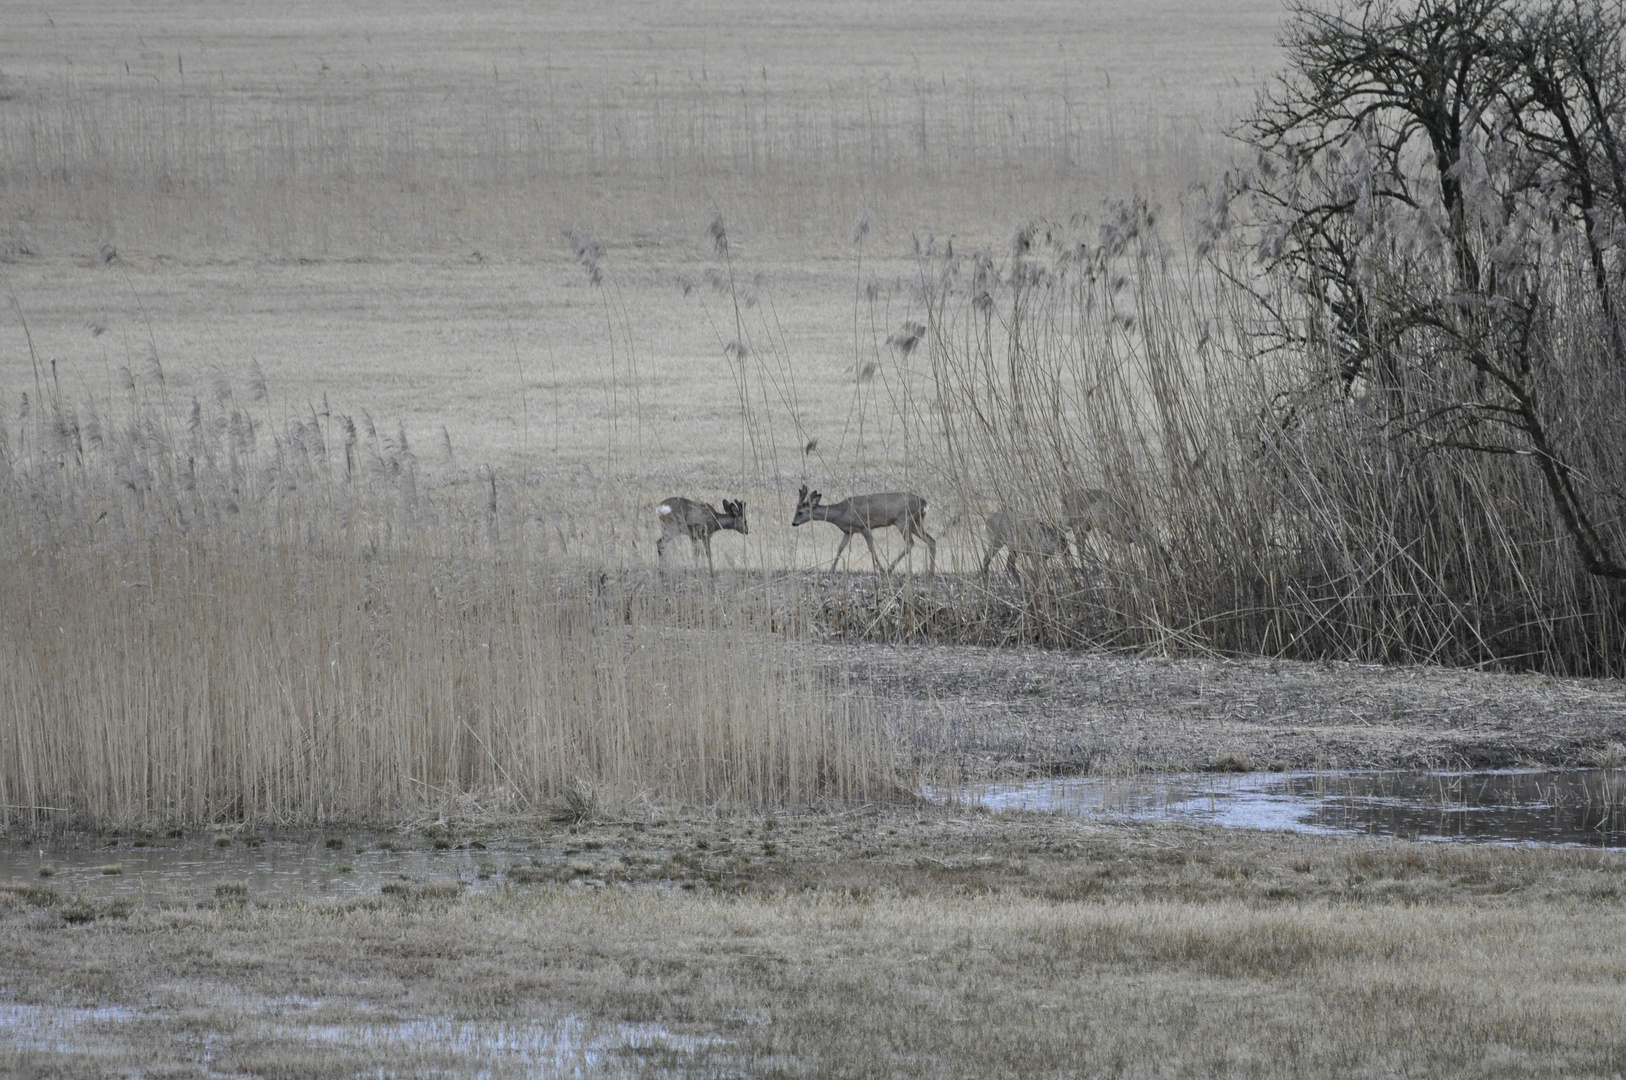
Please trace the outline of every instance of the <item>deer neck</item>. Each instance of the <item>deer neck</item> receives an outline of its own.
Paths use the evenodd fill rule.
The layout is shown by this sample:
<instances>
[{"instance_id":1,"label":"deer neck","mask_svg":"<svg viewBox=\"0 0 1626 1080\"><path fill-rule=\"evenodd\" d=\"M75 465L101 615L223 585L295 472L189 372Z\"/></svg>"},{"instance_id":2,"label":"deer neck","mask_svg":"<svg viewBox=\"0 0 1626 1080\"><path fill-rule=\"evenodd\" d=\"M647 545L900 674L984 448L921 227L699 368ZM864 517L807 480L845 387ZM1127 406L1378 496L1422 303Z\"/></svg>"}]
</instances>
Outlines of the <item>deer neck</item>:
<instances>
[{"instance_id":1,"label":"deer neck","mask_svg":"<svg viewBox=\"0 0 1626 1080\"><path fill-rule=\"evenodd\" d=\"M851 504L851 498L832 505L821 505L813 508L811 516L815 520L830 522L844 526L857 520Z\"/></svg>"}]
</instances>

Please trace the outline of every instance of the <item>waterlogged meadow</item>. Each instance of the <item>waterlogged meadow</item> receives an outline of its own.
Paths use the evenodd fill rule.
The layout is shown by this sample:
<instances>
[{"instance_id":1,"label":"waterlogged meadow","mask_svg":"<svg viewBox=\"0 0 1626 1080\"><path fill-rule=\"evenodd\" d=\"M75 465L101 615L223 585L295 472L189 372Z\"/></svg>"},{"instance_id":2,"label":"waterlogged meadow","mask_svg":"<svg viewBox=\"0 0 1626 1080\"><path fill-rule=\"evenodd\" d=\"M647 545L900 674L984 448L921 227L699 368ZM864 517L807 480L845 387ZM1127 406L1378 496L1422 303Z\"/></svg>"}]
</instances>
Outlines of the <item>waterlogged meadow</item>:
<instances>
[{"instance_id":1,"label":"waterlogged meadow","mask_svg":"<svg viewBox=\"0 0 1626 1080\"><path fill-rule=\"evenodd\" d=\"M1377 1076L1408 1067L1439 1075L1608 1075L1620 1062L1622 859L1597 852L1375 843L1289 835L1093 825L1063 816L877 812L546 826L445 835L494 867L480 888L401 880L369 896L284 898L252 887L195 888L141 901L66 897L44 880L0 892L12 994L0 1059L16 1070L284 1073L526 1075L556 1059L587 1074L1000 1075L1108 1071L1137 1076L1244 1069L1255 1075Z\"/></svg>"},{"instance_id":2,"label":"waterlogged meadow","mask_svg":"<svg viewBox=\"0 0 1626 1080\"><path fill-rule=\"evenodd\" d=\"M1269 3L1003 4L595 5L580 9L81 6L0 16L0 941L0 1071L22 1075L1271 1075L1613 1076L1626 1066L1620 994L1623 555L1618 235L1626 194L1606 164L1625 95L1613 9L1488 2L1324 11ZM937 558L885 528L874 574L863 535L792 518L803 485L829 505L863 492L918 493ZM712 557L662 533L655 507L671 495L706 501L749 523L711 537ZM1363 83L1338 81L1372 55L1396 56L1395 85L1455 77L1450 94L1393 97L1355 120ZM1482 809L1522 813L1515 834L1468 828ZM1454 126L1428 109L1468 101Z\"/></svg>"}]
</instances>

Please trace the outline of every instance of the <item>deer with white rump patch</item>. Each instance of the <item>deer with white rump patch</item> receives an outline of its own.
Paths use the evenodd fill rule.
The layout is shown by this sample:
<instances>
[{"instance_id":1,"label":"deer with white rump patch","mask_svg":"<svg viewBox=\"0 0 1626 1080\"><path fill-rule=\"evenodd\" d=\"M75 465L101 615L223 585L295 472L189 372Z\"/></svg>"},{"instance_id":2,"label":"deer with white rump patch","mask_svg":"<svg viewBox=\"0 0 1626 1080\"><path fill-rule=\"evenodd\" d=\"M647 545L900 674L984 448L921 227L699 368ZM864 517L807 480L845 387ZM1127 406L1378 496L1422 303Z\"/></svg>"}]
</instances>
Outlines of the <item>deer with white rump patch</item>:
<instances>
[{"instance_id":1,"label":"deer with white rump patch","mask_svg":"<svg viewBox=\"0 0 1626 1080\"><path fill-rule=\"evenodd\" d=\"M905 491L852 496L838 503L823 505L819 491L810 492L805 484L801 488L792 526L799 526L810 521L824 521L833 524L844 533L831 568L833 573L843 552L855 533L862 534L867 542L876 570L881 571L873 537L873 530L894 526L903 534L906 549L884 569L887 574L911 552L916 535L926 542L929 554L928 576L935 572L935 539L922 527L927 504L921 496Z\"/></svg>"},{"instance_id":2,"label":"deer with white rump patch","mask_svg":"<svg viewBox=\"0 0 1626 1080\"><path fill-rule=\"evenodd\" d=\"M657 508L663 534L657 542L657 560L663 560L666 546L669 541L685 535L690 538L695 548L704 547L709 569L714 578L715 572L711 549L711 537L720 530L734 530L746 536L749 532L744 501L723 501L723 510L719 512L709 504L680 497L672 497L661 502Z\"/></svg>"}]
</instances>

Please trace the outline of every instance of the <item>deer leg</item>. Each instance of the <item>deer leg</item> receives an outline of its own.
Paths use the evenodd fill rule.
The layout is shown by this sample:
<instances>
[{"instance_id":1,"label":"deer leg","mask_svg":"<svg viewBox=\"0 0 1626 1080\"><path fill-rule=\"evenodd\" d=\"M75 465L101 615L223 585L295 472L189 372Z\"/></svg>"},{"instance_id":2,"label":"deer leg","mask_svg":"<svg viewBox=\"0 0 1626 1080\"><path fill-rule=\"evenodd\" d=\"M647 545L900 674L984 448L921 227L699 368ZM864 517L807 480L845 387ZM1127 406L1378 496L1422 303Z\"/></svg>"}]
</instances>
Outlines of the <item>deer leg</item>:
<instances>
[{"instance_id":1,"label":"deer leg","mask_svg":"<svg viewBox=\"0 0 1626 1080\"><path fill-rule=\"evenodd\" d=\"M703 549L709 568L711 567L711 555L708 536L691 534L691 551L693 564L698 570L698 565ZM712 568L712 576L715 577L715 572Z\"/></svg>"},{"instance_id":2,"label":"deer leg","mask_svg":"<svg viewBox=\"0 0 1626 1080\"><path fill-rule=\"evenodd\" d=\"M988 549L981 566L980 574L983 579L988 578L989 569L992 562L1000 550L1000 545L996 544L991 544Z\"/></svg>"},{"instance_id":3,"label":"deer leg","mask_svg":"<svg viewBox=\"0 0 1626 1080\"><path fill-rule=\"evenodd\" d=\"M902 561L909 555L912 550L913 544L913 538L910 529L907 524L900 527L905 544L905 550L897 556L887 568L889 573L895 568L898 563Z\"/></svg>"},{"instance_id":4,"label":"deer leg","mask_svg":"<svg viewBox=\"0 0 1626 1080\"><path fill-rule=\"evenodd\" d=\"M862 531L868 545L874 566L877 572L881 572L882 568L879 562L874 543L872 533L867 527ZM888 567L886 572L890 573L890 567Z\"/></svg>"},{"instance_id":5,"label":"deer leg","mask_svg":"<svg viewBox=\"0 0 1626 1080\"><path fill-rule=\"evenodd\" d=\"M839 544L832 563L831 572L834 573L841 557L853 534L849 532L844 532L843 537Z\"/></svg>"},{"instance_id":6,"label":"deer leg","mask_svg":"<svg viewBox=\"0 0 1626 1080\"><path fill-rule=\"evenodd\" d=\"M912 551L915 536L918 536L927 543L929 554L929 563L928 576L933 576L935 572L935 541L923 528L921 522L917 519L911 519L899 528L904 536L906 545L904 553L894 560L894 566ZM1013 555L1015 550L1013 546Z\"/></svg>"},{"instance_id":7,"label":"deer leg","mask_svg":"<svg viewBox=\"0 0 1626 1080\"><path fill-rule=\"evenodd\" d=\"M715 579L715 569L713 561L710 542L711 538L709 534L704 537L702 542L705 550L710 576Z\"/></svg>"},{"instance_id":8,"label":"deer leg","mask_svg":"<svg viewBox=\"0 0 1626 1080\"><path fill-rule=\"evenodd\" d=\"M928 577L934 576L935 570L935 540L924 530L922 521L919 517L909 520L909 533L906 537L906 554L911 552L916 538L924 540L928 548L929 561L928 568Z\"/></svg>"}]
</instances>

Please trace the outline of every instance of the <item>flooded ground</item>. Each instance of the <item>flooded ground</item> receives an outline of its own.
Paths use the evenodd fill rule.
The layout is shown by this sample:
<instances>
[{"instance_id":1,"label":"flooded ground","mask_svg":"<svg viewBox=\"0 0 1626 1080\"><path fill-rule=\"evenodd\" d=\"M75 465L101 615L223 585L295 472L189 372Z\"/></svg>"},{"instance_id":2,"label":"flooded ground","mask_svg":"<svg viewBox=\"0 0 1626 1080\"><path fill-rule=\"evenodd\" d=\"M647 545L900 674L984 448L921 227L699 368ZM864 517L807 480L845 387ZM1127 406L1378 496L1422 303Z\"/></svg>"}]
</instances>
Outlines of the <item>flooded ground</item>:
<instances>
[{"instance_id":1,"label":"flooded ground","mask_svg":"<svg viewBox=\"0 0 1626 1080\"><path fill-rule=\"evenodd\" d=\"M976 812L964 803L857 806L838 812L444 826L435 834L336 834L178 837L57 837L44 849L13 839L0 898L0 1076L217 1077L748 1075L1107 1075L1125 1046L1141 1061L1258 1061L1259 1045L1288 1057L1270 1076L1327 1075L1356 1060L1387 1066L1417 1044L1457 1048L1412 1070L1440 1076L1541 1073L1611 1076L1621 1060L1622 969L1626 850L1551 844L1415 843L1261 828L1185 828L1123 812L1138 782L1111 785L1113 814ZM1201 803L1216 815L1257 776L1166 777L1162 805ZM1573 775L1568 797L1536 774L1523 774L1531 806L1609 798ZM1104 1015L1129 1018L1130 1029L1098 1029ZM1428 987L1431 1007L1419 1010L1408 986ZM1435 778L1441 800L1466 780Z\"/></svg>"},{"instance_id":2,"label":"flooded ground","mask_svg":"<svg viewBox=\"0 0 1626 1080\"><path fill-rule=\"evenodd\" d=\"M376 894L388 885L460 882L475 890L485 887L515 856L475 847L437 849L428 839L397 847L395 841L330 838L270 839L107 839L79 837L74 839L0 843L0 882L47 879L49 886L64 894L106 897L174 894L177 898L226 885L262 899Z\"/></svg>"},{"instance_id":3,"label":"flooded ground","mask_svg":"<svg viewBox=\"0 0 1626 1080\"><path fill-rule=\"evenodd\" d=\"M1177 774L1122 778L1083 777L968 788L959 797L995 810L1018 809L1147 821L1188 821L1237 828L1415 840L1626 848L1626 769L1452 771L1311 771ZM604 865L580 864L560 878L591 886L620 868L595 841L581 852L568 834L549 841L466 840L455 846L425 838L99 838L86 836L0 843L0 882L44 884L67 897L182 899L217 895L223 888L262 900L376 895L391 888L456 884L471 891L528 881L541 864L597 857ZM725 850L714 847L708 857L722 858Z\"/></svg>"},{"instance_id":4,"label":"flooded ground","mask_svg":"<svg viewBox=\"0 0 1626 1080\"><path fill-rule=\"evenodd\" d=\"M152 931L161 921L172 957L120 990L100 976L50 998L36 989L63 956L0 972L0 1073L54 1070L86 1075L160 1075L232 1076L261 1074L432 1075L452 1077L729 1075L769 1013L728 1010L729 1024L625 1023L648 1016L650 972L679 974L715 953L731 964L769 971L782 954L758 941L764 926L735 926L699 952L650 943L648 956L623 966L619 937L561 967L558 960L617 905L682 904L687 895L755 888L788 897L831 886L910 896L941 876L956 888L1023 889L1046 897L1096 895L1119 882L1127 847L1113 830L1163 822L1205 823L1231 830L1223 842L1203 833L1201 854L1170 860L1160 838L1157 879L1123 881L1136 894L1224 897L1248 887L1269 898L1336 896L1347 902L1387 888L1431 897L1435 887L1504 893L1558 880L1541 868L1460 860L1582 858L1576 848L1626 850L1626 768L1468 771L1288 771L1073 778L969 789L935 816L917 807L882 816L560 824L453 834L118 836L79 834L0 843L0 893L22 942L96 925L93 936L55 938L101 972L153 964ZM1560 872L1590 876L1579 896L1610 904L1620 896L1618 854ZM1345 857L1340 836L1464 842L1434 874L1414 844L1365 845ZM532 995L562 994L590 968L598 979L632 979L617 993L531 1005ZM1047 812L1044 818L964 814L964 804ZM517 936L506 923L532 908L551 913ZM129 962L109 964L109 943L128 941ZM1403 878L1383 873L1384 859L1404 860ZM196 922L191 946L168 936ZM1291 855L1258 847L1308 844ZM331 922L351 927L319 941ZM609 882L649 887L599 890Z\"/></svg>"},{"instance_id":5,"label":"flooded ground","mask_svg":"<svg viewBox=\"0 0 1626 1080\"><path fill-rule=\"evenodd\" d=\"M676 1034L658 1025L604 1022L567 1015L490 1020L434 1015L348 996L331 1000L300 995L242 997L234 990L208 1004L83 1008L0 1000L0 1074L6 1073L6 1055L72 1062L94 1072L103 1063L178 1056L207 1069L203 1075L236 1075L243 1056L288 1062L311 1057L348 1063L362 1076L371 1062L406 1063L408 1072L457 1077L557 1076L606 1077L662 1075L714 1052L717 1037ZM582 851L562 829L553 844L521 839L506 845L467 839L455 844L430 837L299 836L99 837L82 835L0 844L0 880L15 889L36 886L44 904L64 905L64 923L126 917L135 910L209 910L221 904L339 900L380 898L410 905L427 897L450 900L500 884L528 884L537 862L592 855L601 844L589 840ZM216 1032L198 1046L190 1028L204 1007ZM567 881L582 888L602 885L583 864Z\"/></svg>"},{"instance_id":6,"label":"flooded ground","mask_svg":"<svg viewBox=\"0 0 1626 1080\"><path fill-rule=\"evenodd\" d=\"M1188 774L1115 779L1087 777L968 789L962 797L993 809L1021 809L1154 820L1203 822L1228 827L1420 840L1626 848L1626 769L1575 769L1569 770L1263 772Z\"/></svg>"},{"instance_id":7,"label":"flooded ground","mask_svg":"<svg viewBox=\"0 0 1626 1080\"><path fill-rule=\"evenodd\" d=\"M345 1061L362 1070L368 1061L387 1060L445 1076L545 1076L612 1077L664 1075L666 1066L692 1058L721 1040L674 1034L657 1025L596 1023L573 1017L491 1021L401 1017L386 1013L357 1016L355 1007L336 1008L318 999L291 997L268 1002L241 1002L229 1032L189 1054L210 1075L232 1075L214 1070L215 1057L237 1056L243 1046L257 1047L256 1053L301 1053L317 1047L328 1065ZM78 1060L129 1060L142 1044L189 1042L175 1016L120 1007L80 1008L0 1003L0 1040L15 1051L71 1056Z\"/></svg>"}]
</instances>

